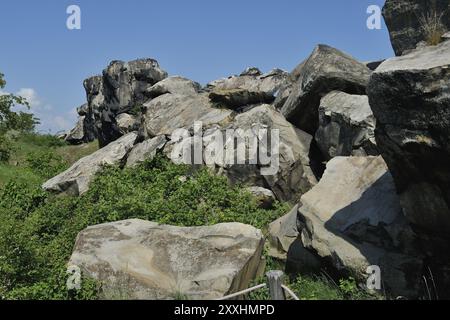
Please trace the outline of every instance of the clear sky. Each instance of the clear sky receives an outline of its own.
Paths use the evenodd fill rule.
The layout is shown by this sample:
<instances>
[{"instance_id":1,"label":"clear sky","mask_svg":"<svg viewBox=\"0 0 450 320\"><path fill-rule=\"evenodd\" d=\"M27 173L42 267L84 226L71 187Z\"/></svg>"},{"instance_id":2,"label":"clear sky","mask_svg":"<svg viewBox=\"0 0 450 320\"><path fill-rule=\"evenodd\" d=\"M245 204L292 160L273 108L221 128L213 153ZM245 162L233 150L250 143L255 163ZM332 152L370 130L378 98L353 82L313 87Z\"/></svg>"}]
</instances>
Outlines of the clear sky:
<instances>
[{"instance_id":1,"label":"clear sky","mask_svg":"<svg viewBox=\"0 0 450 320\"><path fill-rule=\"evenodd\" d=\"M29 99L35 112L42 120L40 131L55 131L71 128L76 118L75 108L85 102L85 93L81 82L89 76L101 73L111 60L129 60L148 57L156 58L162 67L172 75L181 75L204 84L212 80L241 72L248 66L258 66L263 72L278 67L289 71L310 54L316 44L323 43L336 47L363 61L383 59L393 55L386 26L383 21L382 30L369 30L366 25L368 5L383 6L385 0L163 0L38 0L2 0L0 6L0 72L5 74L7 82L6 92L20 93ZM73 4L81 7L81 30L68 30L66 26L67 17L66 8Z\"/></svg>"}]
</instances>

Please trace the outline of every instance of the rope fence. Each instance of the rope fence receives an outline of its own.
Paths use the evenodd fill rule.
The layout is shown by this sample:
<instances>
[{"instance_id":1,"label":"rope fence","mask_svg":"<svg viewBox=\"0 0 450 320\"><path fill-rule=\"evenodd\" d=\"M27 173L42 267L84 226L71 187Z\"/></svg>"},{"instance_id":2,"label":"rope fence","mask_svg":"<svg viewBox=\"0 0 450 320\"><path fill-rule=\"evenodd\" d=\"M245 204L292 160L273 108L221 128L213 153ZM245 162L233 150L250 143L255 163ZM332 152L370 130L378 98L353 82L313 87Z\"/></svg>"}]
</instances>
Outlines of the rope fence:
<instances>
[{"instance_id":1,"label":"rope fence","mask_svg":"<svg viewBox=\"0 0 450 320\"><path fill-rule=\"evenodd\" d=\"M268 283L263 283L241 291L222 297L216 300L227 300L238 297L263 288L268 287L271 298L271 300L286 300L286 293L294 300L300 300L296 294L289 288L283 284L284 273L279 270L273 270L266 273Z\"/></svg>"}]
</instances>

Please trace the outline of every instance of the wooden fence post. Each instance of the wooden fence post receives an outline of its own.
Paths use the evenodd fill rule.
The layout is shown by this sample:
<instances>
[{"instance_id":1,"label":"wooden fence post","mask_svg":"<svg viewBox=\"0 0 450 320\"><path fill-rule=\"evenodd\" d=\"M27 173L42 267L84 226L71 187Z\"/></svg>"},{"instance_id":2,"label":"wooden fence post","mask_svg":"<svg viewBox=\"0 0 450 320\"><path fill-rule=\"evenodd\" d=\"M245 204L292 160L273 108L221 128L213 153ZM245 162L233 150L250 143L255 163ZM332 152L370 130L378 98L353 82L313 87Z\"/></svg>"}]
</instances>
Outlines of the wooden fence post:
<instances>
[{"instance_id":1,"label":"wooden fence post","mask_svg":"<svg viewBox=\"0 0 450 320\"><path fill-rule=\"evenodd\" d=\"M270 295L272 300L286 300L285 294L283 289L281 286L283 282L283 278L284 274L283 271L277 270L273 270L266 273L266 277L267 277Z\"/></svg>"}]
</instances>

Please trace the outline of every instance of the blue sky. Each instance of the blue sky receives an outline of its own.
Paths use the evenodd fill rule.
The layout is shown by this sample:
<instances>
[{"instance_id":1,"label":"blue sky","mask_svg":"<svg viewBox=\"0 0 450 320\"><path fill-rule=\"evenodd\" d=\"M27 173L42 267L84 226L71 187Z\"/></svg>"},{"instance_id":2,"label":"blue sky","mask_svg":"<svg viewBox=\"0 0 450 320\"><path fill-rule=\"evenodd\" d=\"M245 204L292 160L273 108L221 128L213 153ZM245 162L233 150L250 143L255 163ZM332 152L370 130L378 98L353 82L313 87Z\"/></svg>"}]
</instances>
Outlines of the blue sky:
<instances>
[{"instance_id":1,"label":"blue sky","mask_svg":"<svg viewBox=\"0 0 450 320\"><path fill-rule=\"evenodd\" d=\"M212 80L241 72L248 66L256 66L265 71L278 67L289 71L310 54L316 44L323 43L336 47L363 61L383 59L393 55L386 26L383 21L382 30L370 30L365 26L368 16L366 12L368 5L383 5L385 0L207 0L76 0L3 0L0 5L0 72L5 74L7 82L6 92L20 93L31 100L34 112L43 120L39 130L54 132L72 127L76 118L75 108L85 102L85 93L81 82L86 78L100 73L111 60L132 60L138 58L151 57L157 59L162 67L172 75L181 75L204 84ZM67 30L66 25L66 8L73 3L81 7L82 30Z\"/></svg>"}]
</instances>

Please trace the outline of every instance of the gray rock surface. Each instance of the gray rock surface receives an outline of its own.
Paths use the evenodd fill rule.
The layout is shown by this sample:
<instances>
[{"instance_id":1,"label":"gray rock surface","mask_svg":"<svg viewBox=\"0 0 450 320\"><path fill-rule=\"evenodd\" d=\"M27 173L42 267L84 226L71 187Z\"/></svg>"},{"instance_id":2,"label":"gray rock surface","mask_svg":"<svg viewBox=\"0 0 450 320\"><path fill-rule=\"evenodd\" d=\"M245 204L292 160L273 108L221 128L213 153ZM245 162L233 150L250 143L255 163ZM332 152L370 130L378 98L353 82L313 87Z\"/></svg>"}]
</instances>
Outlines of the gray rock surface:
<instances>
[{"instance_id":1,"label":"gray rock surface","mask_svg":"<svg viewBox=\"0 0 450 320\"><path fill-rule=\"evenodd\" d=\"M163 149L167 141L166 136L157 136L157 137L150 139L144 141L140 143L135 145L128 155L126 165L128 167L133 167L145 161L152 160L156 155L158 151Z\"/></svg>"},{"instance_id":2,"label":"gray rock surface","mask_svg":"<svg viewBox=\"0 0 450 320\"><path fill-rule=\"evenodd\" d=\"M145 137L149 138L161 135L171 135L177 128L191 128L195 121L202 121L204 128L213 124L226 122L230 119L231 111L214 108L209 99L207 94L182 95L180 94L164 94L144 104L145 112L143 116L143 128Z\"/></svg>"},{"instance_id":3,"label":"gray rock surface","mask_svg":"<svg viewBox=\"0 0 450 320\"><path fill-rule=\"evenodd\" d=\"M393 181L382 158L378 157L335 157L327 164L327 168L320 182L309 192L302 196L298 213L299 223L303 245L334 266L334 268L342 273L351 274L365 284L367 277L366 270L368 266L375 265L380 267L384 286L386 290L395 296L400 295L411 297L417 296L421 286L420 281L422 266L422 260L414 245L415 235L404 219Z\"/></svg>"},{"instance_id":4,"label":"gray rock surface","mask_svg":"<svg viewBox=\"0 0 450 320\"><path fill-rule=\"evenodd\" d=\"M406 217L415 225L432 234L437 234L448 239L450 228L450 121L450 42L447 41L438 46L424 48L403 56L390 59L383 63L372 75L368 91L371 107L377 120L376 137L378 147L394 178Z\"/></svg>"},{"instance_id":5,"label":"gray rock surface","mask_svg":"<svg viewBox=\"0 0 450 320\"><path fill-rule=\"evenodd\" d=\"M261 231L250 226L237 223L230 223L198 227L181 227L169 226L141 220L127 220L88 227L78 235L69 265L80 267L83 275L96 279L102 283L101 296L107 299L175 299L181 296L193 300L201 300L216 299L247 288L253 280L257 277L264 243L264 239Z\"/></svg>"},{"instance_id":6,"label":"gray rock surface","mask_svg":"<svg viewBox=\"0 0 450 320\"><path fill-rule=\"evenodd\" d=\"M279 200L288 201L296 201L300 195L304 193L317 183L316 178L312 169L312 161L309 157L312 137L306 133L296 128L287 121L279 112L269 105L261 105L250 110L250 111L237 115L232 123L225 129L244 130L248 130L259 133L263 130L278 130L279 140L279 144L277 148L275 144L269 144L263 139L259 139L259 144L269 150L273 149L271 160L277 160L273 161L269 164L270 169L266 174L260 169L266 167L261 165L225 165L223 169L225 174L234 182L248 183L254 185L269 187L275 194ZM236 153L243 152L236 147Z\"/></svg>"},{"instance_id":7,"label":"gray rock surface","mask_svg":"<svg viewBox=\"0 0 450 320\"><path fill-rule=\"evenodd\" d=\"M423 27L421 20L431 14L432 16L436 13L442 24L444 30L450 30L450 0L387 0L383 9L383 15L389 30L392 45L397 56L401 55L408 50L415 49L418 43L427 39L427 34Z\"/></svg>"},{"instance_id":8,"label":"gray rock surface","mask_svg":"<svg viewBox=\"0 0 450 320\"><path fill-rule=\"evenodd\" d=\"M139 128L140 122L137 117L126 113L122 113L116 116L116 122L119 129L119 132L123 135L133 131L137 131Z\"/></svg>"},{"instance_id":9,"label":"gray rock surface","mask_svg":"<svg viewBox=\"0 0 450 320\"><path fill-rule=\"evenodd\" d=\"M286 272L306 272L318 270L321 266L320 260L311 252L306 249L302 244L297 224L298 205L295 205L290 212L276 220L269 225L269 234L268 238L269 242L269 248L268 255L286 263Z\"/></svg>"},{"instance_id":10,"label":"gray rock surface","mask_svg":"<svg viewBox=\"0 0 450 320\"><path fill-rule=\"evenodd\" d=\"M90 155L79 160L68 169L44 183L42 187L46 190L56 193L66 193L72 195L80 195L86 192L89 188L89 184L95 176L95 174L101 171L104 165L117 165L121 163L133 146L137 137L136 133L132 132L122 137Z\"/></svg>"},{"instance_id":11,"label":"gray rock surface","mask_svg":"<svg viewBox=\"0 0 450 320\"><path fill-rule=\"evenodd\" d=\"M281 111L288 120L299 128L313 135L318 127L318 110L321 98L333 90L337 90L352 94L365 94L366 88L370 75L370 71L367 67L350 56L338 50L325 45L318 45L308 59L301 63L291 74L291 79L296 79L291 88L286 88L287 91L281 95L289 95L283 105L280 101L276 101L276 106L281 107Z\"/></svg>"},{"instance_id":12,"label":"gray rock surface","mask_svg":"<svg viewBox=\"0 0 450 320\"><path fill-rule=\"evenodd\" d=\"M208 83L207 88L211 89L214 88L218 90L228 90L241 89L254 92L263 92L271 95L275 95L285 82L288 75L288 73L279 69L274 69L264 74L256 68L249 68L237 76L230 76L232 77L216 80Z\"/></svg>"},{"instance_id":13,"label":"gray rock surface","mask_svg":"<svg viewBox=\"0 0 450 320\"><path fill-rule=\"evenodd\" d=\"M352 155L356 156L375 155L379 155L376 146L374 131L376 122L369 104L367 95L352 95L337 91L333 91L321 99L319 110L319 127L315 135L315 139L326 160L328 160L336 156L348 156Z\"/></svg>"},{"instance_id":14,"label":"gray rock surface","mask_svg":"<svg viewBox=\"0 0 450 320\"><path fill-rule=\"evenodd\" d=\"M177 76L172 76L158 82L146 90L145 94L151 98L155 98L161 95L168 93L184 95L192 95L198 93L201 87L200 84L197 83L185 78Z\"/></svg>"},{"instance_id":15,"label":"gray rock surface","mask_svg":"<svg viewBox=\"0 0 450 320\"><path fill-rule=\"evenodd\" d=\"M309 157L312 137L291 124L276 110L270 105L259 105L246 112L236 115L226 122L204 127L199 138L199 149L204 151L198 159L192 158L191 153L195 149L194 136L190 133L185 137L176 141L172 140L165 146L164 153L176 163L207 165L217 173L227 176L232 185L237 183L252 186L257 186L270 189L276 195L277 199L285 201L297 201L301 194L309 190L317 181L313 169L314 163Z\"/></svg>"}]
</instances>

